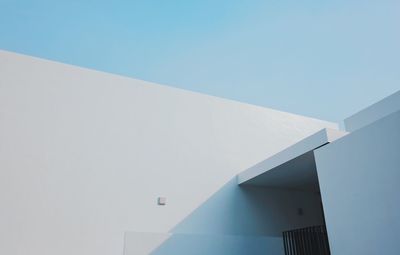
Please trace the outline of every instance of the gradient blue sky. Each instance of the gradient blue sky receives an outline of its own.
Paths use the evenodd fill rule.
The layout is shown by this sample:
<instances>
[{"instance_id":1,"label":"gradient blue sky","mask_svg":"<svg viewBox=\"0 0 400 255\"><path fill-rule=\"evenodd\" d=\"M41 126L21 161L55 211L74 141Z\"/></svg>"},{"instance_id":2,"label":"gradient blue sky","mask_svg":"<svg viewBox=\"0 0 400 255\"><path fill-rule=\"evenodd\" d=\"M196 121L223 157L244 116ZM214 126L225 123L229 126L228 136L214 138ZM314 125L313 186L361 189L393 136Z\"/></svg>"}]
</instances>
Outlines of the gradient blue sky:
<instances>
[{"instance_id":1,"label":"gradient blue sky","mask_svg":"<svg viewBox=\"0 0 400 255\"><path fill-rule=\"evenodd\" d=\"M21 53L155 82L277 109L338 122L368 105L400 89L400 0L367 1L363 0L312 1L284 0L280 1L206 0L199 1L187 0L99 1L77 0L0 0L0 48Z\"/></svg>"}]
</instances>

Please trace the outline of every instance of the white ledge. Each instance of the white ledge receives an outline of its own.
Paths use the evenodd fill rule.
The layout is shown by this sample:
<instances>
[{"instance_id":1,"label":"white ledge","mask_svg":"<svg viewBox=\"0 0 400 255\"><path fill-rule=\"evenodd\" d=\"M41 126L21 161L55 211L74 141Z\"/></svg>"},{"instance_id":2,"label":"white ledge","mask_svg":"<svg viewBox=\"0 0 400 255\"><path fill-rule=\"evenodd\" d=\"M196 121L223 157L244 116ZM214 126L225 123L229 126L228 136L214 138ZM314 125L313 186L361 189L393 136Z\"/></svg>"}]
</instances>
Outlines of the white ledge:
<instances>
[{"instance_id":1,"label":"white ledge","mask_svg":"<svg viewBox=\"0 0 400 255\"><path fill-rule=\"evenodd\" d=\"M342 137L348 133L333 129L322 129L314 134L300 141L255 165L244 171L237 176L238 184L245 184L249 181L287 162L316 149L329 143Z\"/></svg>"}]
</instances>

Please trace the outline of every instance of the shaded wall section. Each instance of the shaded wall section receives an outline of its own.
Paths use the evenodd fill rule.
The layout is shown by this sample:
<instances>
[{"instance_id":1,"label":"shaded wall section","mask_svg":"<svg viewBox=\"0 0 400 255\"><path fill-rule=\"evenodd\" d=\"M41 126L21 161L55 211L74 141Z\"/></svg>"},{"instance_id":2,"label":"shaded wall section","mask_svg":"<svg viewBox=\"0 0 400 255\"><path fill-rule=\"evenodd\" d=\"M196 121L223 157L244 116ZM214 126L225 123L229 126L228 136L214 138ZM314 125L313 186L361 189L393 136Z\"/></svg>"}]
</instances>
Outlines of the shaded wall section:
<instances>
[{"instance_id":1,"label":"shaded wall section","mask_svg":"<svg viewBox=\"0 0 400 255\"><path fill-rule=\"evenodd\" d=\"M360 254L373 255L378 254L393 255L400 254L400 238L399 234L400 224L400 198L399 194L400 166L400 111L397 111L326 146L315 151L318 172L331 250L333 255L349 255Z\"/></svg>"},{"instance_id":2,"label":"shaded wall section","mask_svg":"<svg viewBox=\"0 0 400 255\"><path fill-rule=\"evenodd\" d=\"M170 232L177 233L200 233L257 235L281 237L283 231L315 225L321 225L323 221L319 194L312 192L285 189L271 188L250 185L238 186L236 178L234 178L224 186L181 222L174 227ZM299 215L297 209L302 208L303 214Z\"/></svg>"},{"instance_id":3,"label":"shaded wall section","mask_svg":"<svg viewBox=\"0 0 400 255\"><path fill-rule=\"evenodd\" d=\"M248 236L207 234L171 234L143 233L127 232L125 239L125 255L177 255L181 254L188 255L203 255L207 254L230 255L284 255L283 246L281 238L266 237L258 236ZM144 251L141 247L144 243L149 248ZM159 246L158 241L164 239L166 240Z\"/></svg>"},{"instance_id":4,"label":"shaded wall section","mask_svg":"<svg viewBox=\"0 0 400 255\"><path fill-rule=\"evenodd\" d=\"M376 121L388 115L400 110L400 90L386 98L364 109L350 117L344 120L346 130L351 132L363 127Z\"/></svg>"},{"instance_id":5,"label":"shaded wall section","mask_svg":"<svg viewBox=\"0 0 400 255\"><path fill-rule=\"evenodd\" d=\"M252 186L238 186L236 178L230 181L168 233L137 233L127 232L125 240L125 255L136 254L212 254L231 255L264 254L279 255L283 254L282 232L288 230L323 224L320 200L319 194L303 191ZM140 253L145 242L153 245L150 253ZM297 213L300 207L303 214Z\"/></svg>"}]
</instances>

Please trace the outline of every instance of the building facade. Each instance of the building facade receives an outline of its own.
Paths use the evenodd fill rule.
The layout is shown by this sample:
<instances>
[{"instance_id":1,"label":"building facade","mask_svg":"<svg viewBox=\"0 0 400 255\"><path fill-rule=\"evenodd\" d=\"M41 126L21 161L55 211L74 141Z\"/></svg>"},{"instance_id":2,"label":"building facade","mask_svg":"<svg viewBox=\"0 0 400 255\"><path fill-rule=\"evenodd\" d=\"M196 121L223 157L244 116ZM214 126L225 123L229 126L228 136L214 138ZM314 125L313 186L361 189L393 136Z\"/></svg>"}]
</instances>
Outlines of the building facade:
<instances>
[{"instance_id":1,"label":"building facade","mask_svg":"<svg viewBox=\"0 0 400 255\"><path fill-rule=\"evenodd\" d=\"M400 97L398 93L344 121L349 132L339 131L338 124L237 102L26 56L0 51L0 253L12 255L62 255L79 254L114 255L231 254L284 254L288 252L282 237L283 232L315 226L326 226L331 254L400 254L399 237L395 234L400 223L396 216L400 202L398 196L400 131Z\"/></svg>"}]
</instances>

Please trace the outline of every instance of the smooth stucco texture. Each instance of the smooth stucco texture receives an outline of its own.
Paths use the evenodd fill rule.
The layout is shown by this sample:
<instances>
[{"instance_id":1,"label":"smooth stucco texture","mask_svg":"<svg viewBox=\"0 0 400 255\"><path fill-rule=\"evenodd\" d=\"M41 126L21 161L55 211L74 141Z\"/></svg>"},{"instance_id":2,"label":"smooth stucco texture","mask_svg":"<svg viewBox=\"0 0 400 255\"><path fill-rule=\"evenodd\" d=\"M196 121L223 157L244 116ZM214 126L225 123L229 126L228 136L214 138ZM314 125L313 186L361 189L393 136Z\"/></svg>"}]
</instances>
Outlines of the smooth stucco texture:
<instances>
[{"instance_id":1,"label":"smooth stucco texture","mask_svg":"<svg viewBox=\"0 0 400 255\"><path fill-rule=\"evenodd\" d=\"M15 255L108 255L123 254L124 233L128 231L165 233L171 231L240 172L286 147L323 128L336 128L335 124L313 119L140 81L1 51L0 53L0 254ZM216 213L222 223L219 227L220 233L229 234L234 217L238 212L231 214ZM204 219L197 222L205 232L214 228ZM244 232L260 235L269 231L249 227ZM157 206L157 199L160 195L167 198L167 206ZM197 232L196 229L185 227L185 231ZM239 227L236 234L243 232ZM219 204L219 208L224 208L224 204Z\"/></svg>"},{"instance_id":2,"label":"smooth stucco texture","mask_svg":"<svg viewBox=\"0 0 400 255\"><path fill-rule=\"evenodd\" d=\"M327 226L332 254L345 255L352 255L356 254L371 255L381 254L390 255L400 255L400 237L398 233L400 226L399 212L400 208L399 184L400 176L400 111L397 111L326 146L315 151L316 160Z\"/></svg>"}]
</instances>

